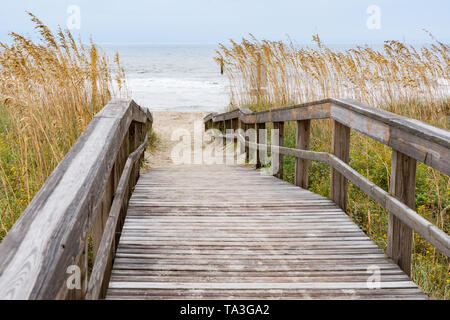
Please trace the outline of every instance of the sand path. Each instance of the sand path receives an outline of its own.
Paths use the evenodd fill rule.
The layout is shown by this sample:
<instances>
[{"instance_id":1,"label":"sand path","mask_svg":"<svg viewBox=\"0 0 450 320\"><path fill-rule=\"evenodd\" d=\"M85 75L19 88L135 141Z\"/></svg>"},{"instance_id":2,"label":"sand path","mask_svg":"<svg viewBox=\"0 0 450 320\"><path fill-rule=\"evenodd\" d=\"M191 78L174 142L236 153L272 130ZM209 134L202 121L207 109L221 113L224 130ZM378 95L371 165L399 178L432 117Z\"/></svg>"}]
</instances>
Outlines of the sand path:
<instances>
[{"instance_id":1,"label":"sand path","mask_svg":"<svg viewBox=\"0 0 450 320\"><path fill-rule=\"evenodd\" d=\"M152 168L169 167L176 165L171 161L171 151L178 141L171 141L171 137L174 130L181 128L186 129L190 132L193 138L194 126L194 121L202 121L203 117L211 112L181 112L159 111L153 111L152 113L154 121L153 124L153 131L156 133L158 140L155 147L151 150L147 151L145 155L148 171Z\"/></svg>"}]
</instances>

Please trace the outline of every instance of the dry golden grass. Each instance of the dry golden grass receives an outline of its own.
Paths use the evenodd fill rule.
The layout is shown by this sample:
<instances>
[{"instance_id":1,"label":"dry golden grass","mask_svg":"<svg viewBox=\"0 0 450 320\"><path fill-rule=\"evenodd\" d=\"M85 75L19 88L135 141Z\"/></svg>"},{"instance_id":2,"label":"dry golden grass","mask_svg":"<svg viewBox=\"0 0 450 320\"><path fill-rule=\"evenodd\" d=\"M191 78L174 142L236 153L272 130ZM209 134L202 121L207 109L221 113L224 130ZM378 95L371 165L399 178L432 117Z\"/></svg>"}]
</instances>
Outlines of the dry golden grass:
<instances>
[{"instance_id":1,"label":"dry golden grass","mask_svg":"<svg viewBox=\"0 0 450 320\"><path fill-rule=\"evenodd\" d=\"M231 82L231 105L250 105L260 101L260 107L278 106L312 101L330 97L341 97L352 98L399 114L423 120L444 128L449 128L450 124L448 117L440 117L449 114L449 87L441 85L445 80L450 86L450 46L435 40L431 46L425 46L419 49L397 41L386 41L383 51L361 46L346 50L337 50L329 48L322 43L316 34L313 38L317 48L299 47L292 42L285 43L277 41L258 40L251 36L250 40L244 38L240 44L232 41L229 47L221 44L216 59L222 65Z\"/></svg>"},{"instance_id":2,"label":"dry golden grass","mask_svg":"<svg viewBox=\"0 0 450 320\"><path fill-rule=\"evenodd\" d=\"M240 44L232 40L229 46L221 44L216 57L217 62L222 65L230 81L231 108L248 107L253 110L261 110L293 104L308 102L330 97L337 98L352 98L389 111L426 122L446 129L450 129L450 46L434 39L431 45L418 48L396 41L386 41L383 50L360 46L347 50L331 49L324 45L317 35L313 36L314 48L296 46L292 41L286 42L259 40L250 35L250 39L243 39ZM417 169L416 196L416 211L430 221L450 233L450 177L420 163ZM433 298L450 299L450 259L441 254L416 233L414 240L412 275L414 281ZM391 149L356 132L351 133L350 165L379 186L388 191ZM385 249L387 238L387 212L350 183L348 215L381 247ZM312 121L311 149L318 151L331 151L331 122L327 120ZM309 189L327 197L329 190L329 167L322 163L312 162L309 173ZM289 147L295 147L295 125L287 122L284 143ZM285 157L284 176L291 183L294 179L294 158Z\"/></svg>"},{"instance_id":3,"label":"dry golden grass","mask_svg":"<svg viewBox=\"0 0 450 320\"><path fill-rule=\"evenodd\" d=\"M41 38L38 43L15 33L11 33L12 45L0 43L0 179L0 241L10 228L52 171L71 147L95 114L115 95L119 94L124 87L124 72L119 63L118 54L115 59L119 72L114 78L110 71L108 58L102 54L94 43L87 45L75 41L70 32L59 29L55 35L33 14L29 14Z\"/></svg>"}]
</instances>

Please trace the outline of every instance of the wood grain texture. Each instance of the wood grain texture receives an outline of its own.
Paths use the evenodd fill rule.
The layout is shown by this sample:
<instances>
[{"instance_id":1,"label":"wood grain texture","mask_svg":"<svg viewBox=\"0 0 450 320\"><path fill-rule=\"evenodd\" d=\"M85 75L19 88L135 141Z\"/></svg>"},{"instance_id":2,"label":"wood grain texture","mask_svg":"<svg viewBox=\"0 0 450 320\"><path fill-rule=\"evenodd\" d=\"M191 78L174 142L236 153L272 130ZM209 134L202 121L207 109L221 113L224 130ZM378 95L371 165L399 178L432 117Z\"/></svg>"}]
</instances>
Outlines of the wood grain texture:
<instances>
[{"instance_id":1,"label":"wood grain texture","mask_svg":"<svg viewBox=\"0 0 450 320\"><path fill-rule=\"evenodd\" d=\"M330 200L247 167L214 165L210 166L193 165L156 169L141 175L130 200L127 215L118 246L106 299L327 299L423 299L427 298L400 268L387 257L351 220L347 215ZM369 289L366 282L371 275L370 267L376 265L381 275L380 289Z\"/></svg>"},{"instance_id":2,"label":"wood grain texture","mask_svg":"<svg viewBox=\"0 0 450 320\"><path fill-rule=\"evenodd\" d=\"M279 152L279 149L284 146L284 122L274 122L273 125L273 129L278 130L278 143L276 149L278 152L273 152L273 156L277 157L278 165L278 166L277 170L272 173L281 180L283 178L284 162L284 157L282 152Z\"/></svg>"},{"instance_id":3,"label":"wood grain texture","mask_svg":"<svg viewBox=\"0 0 450 320\"><path fill-rule=\"evenodd\" d=\"M267 144L266 128L266 124L264 123L258 123L255 125L256 137L256 143L259 144ZM256 168L261 168L262 164L265 161L261 158L263 153L261 148L256 149Z\"/></svg>"},{"instance_id":4,"label":"wood grain texture","mask_svg":"<svg viewBox=\"0 0 450 320\"><path fill-rule=\"evenodd\" d=\"M416 169L416 160L409 157L395 150L392 152L390 193L410 208L415 209L415 204ZM404 223L392 213L390 213L388 223L388 240L387 253L400 267L406 274L411 275L411 270L412 231L412 229Z\"/></svg>"},{"instance_id":5,"label":"wood grain texture","mask_svg":"<svg viewBox=\"0 0 450 320\"><path fill-rule=\"evenodd\" d=\"M102 213L103 198L117 158L121 152L121 146L132 122L146 123L152 119L148 110L142 109L132 100L117 99L112 101L95 116L77 141L52 173L0 245L0 299L62 299L68 297L66 282L68 277L67 268L72 265L78 265L85 275L87 256L86 252L87 239L94 221L99 221L98 215Z\"/></svg>"},{"instance_id":6,"label":"wood grain texture","mask_svg":"<svg viewBox=\"0 0 450 320\"><path fill-rule=\"evenodd\" d=\"M310 120L297 120L296 145L296 149L305 150L309 150L310 138ZM306 189L308 188L308 175L309 161L301 158L296 158L295 167L295 184L300 187Z\"/></svg>"},{"instance_id":7,"label":"wood grain texture","mask_svg":"<svg viewBox=\"0 0 450 320\"><path fill-rule=\"evenodd\" d=\"M336 99L330 98L322 100L296 105L249 113L248 110L238 109L225 113L208 115L204 120L216 122L238 117L247 124L317 119L328 118L333 119L344 125L360 132L395 149L450 176L450 131L438 128L420 121L408 118L379 109L351 99Z\"/></svg>"},{"instance_id":8,"label":"wood grain texture","mask_svg":"<svg viewBox=\"0 0 450 320\"><path fill-rule=\"evenodd\" d=\"M284 147L280 147L279 152L283 154L308 160L326 162L335 170L353 183L373 199L408 226L423 237L443 253L450 257L450 236L417 213L398 199L388 193L360 174L346 163L334 155L322 152L295 149ZM248 142L247 144L254 148L267 148L270 153L271 149L270 145L263 146Z\"/></svg>"},{"instance_id":9,"label":"wood grain texture","mask_svg":"<svg viewBox=\"0 0 450 320\"><path fill-rule=\"evenodd\" d=\"M341 160L345 163L349 163L350 143L350 128L334 120L333 123L332 150L332 154ZM343 175L337 170L332 166L331 173L330 193L330 197L344 212L347 208L348 196L348 185L347 178Z\"/></svg>"},{"instance_id":10,"label":"wood grain texture","mask_svg":"<svg viewBox=\"0 0 450 320\"><path fill-rule=\"evenodd\" d=\"M135 184L133 173L134 168L141 155L145 149L148 139L148 135L146 135L142 144L129 155L125 164L112 204L105 226L105 230L102 237L89 282L86 299L98 299L104 297L102 288L108 283L110 274L107 269L113 260L116 249L114 239L118 226L121 210L129 199L129 196L127 186L134 186Z\"/></svg>"}]
</instances>

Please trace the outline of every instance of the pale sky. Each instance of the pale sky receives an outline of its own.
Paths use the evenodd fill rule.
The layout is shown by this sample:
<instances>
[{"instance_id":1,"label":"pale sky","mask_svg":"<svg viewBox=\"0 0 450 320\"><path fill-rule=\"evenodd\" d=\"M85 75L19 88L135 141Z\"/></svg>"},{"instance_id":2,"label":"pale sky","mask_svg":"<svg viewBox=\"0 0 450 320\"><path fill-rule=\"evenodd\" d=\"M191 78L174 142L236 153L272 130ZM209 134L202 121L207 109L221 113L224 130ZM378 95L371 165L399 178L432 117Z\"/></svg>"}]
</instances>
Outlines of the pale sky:
<instances>
[{"instance_id":1,"label":"pale sky","mask_svg":"<svg viewBox=\"0 0 450 320\"><path fill-rule=\"evenodd\" d=\"M287 35L298 43L310 43L312 34L318 33L327 44L376 44L388 39L405 40L410 43L419 43L428 42L429 38L422 30L424 28L430 31L441 41L450 42L450 1L446 0L309 0L165 0L18 0L9 1L3 0L0 13L0 41L7 41L9 32L13 31L22 34L34 35L33 30L25 11L31 11L53 29L58 25L65 27L70 14L67 13L69 6L76 5L80 10L80 29L71 30L76 36L80 35L86 43L91 35L96 43L208 43L213 44L233 38L238 40L250 32L257 37L273 40L285 40ZM368 29L367 24L370 15L366 10L372 5L376 5L380 10L379 29Z\"/></svg>"}]
</instances>

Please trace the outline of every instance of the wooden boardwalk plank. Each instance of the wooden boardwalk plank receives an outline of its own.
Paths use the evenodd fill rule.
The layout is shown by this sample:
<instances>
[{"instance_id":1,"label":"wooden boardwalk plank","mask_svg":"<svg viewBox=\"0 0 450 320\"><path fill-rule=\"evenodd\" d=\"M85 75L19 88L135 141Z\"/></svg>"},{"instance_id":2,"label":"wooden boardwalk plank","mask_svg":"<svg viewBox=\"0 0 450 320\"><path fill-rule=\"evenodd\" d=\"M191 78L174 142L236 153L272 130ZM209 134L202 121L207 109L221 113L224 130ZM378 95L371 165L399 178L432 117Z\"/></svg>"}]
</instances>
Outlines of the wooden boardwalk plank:
<instances>
[{"instance_id":1,"label":"wooden boardwalk plank","mask_svg":"<svg viewBox=\"0 0 450 320\"><path fill-rule=\"evenodd\" d=\"M156 169L141 175L130 201L127 215L117 251L107 294L107 299L426 299L427 297L396 264L363 233L340 208L328 199L247 167L218 165L208 166L193 165ZM374 268L379 272L379 288L369 288Z\"/></svg>"}]
</instances>

